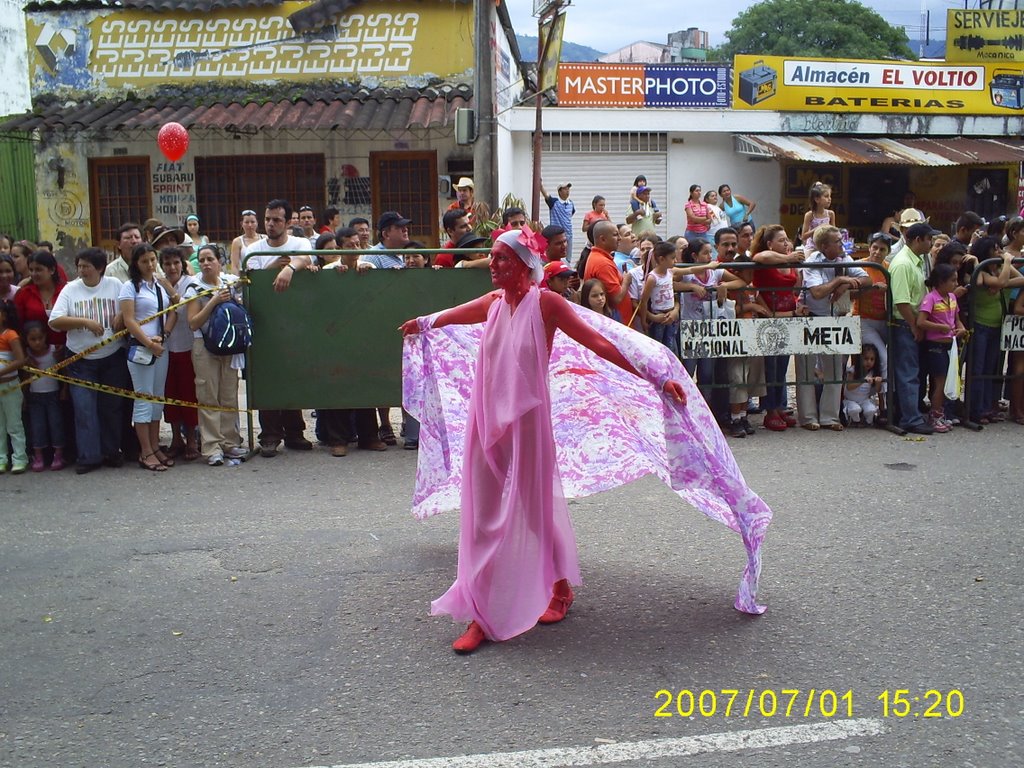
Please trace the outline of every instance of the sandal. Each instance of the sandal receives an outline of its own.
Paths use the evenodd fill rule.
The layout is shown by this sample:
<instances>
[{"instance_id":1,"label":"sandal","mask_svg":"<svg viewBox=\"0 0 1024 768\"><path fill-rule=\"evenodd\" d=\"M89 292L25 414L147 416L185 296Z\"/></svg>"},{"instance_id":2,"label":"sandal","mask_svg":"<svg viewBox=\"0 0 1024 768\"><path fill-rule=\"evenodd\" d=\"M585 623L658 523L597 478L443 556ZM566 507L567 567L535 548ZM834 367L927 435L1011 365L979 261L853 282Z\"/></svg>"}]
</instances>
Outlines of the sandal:
<instances>
[{"instance_id":1,"label":"sandal","mask_svg":"<svg viewBox=\"0 0 1024 768\"><path fill-rule=\"evenodd\" d=\"M159 448L150 455L156 458L164 467L169 468L175 466L175 461L171 458L164 454L163 450Z\"/></svg>"},{"instance_id":2,"label":"sandal","mask_svg":"<svg viewBox=\"0 0 1024 768\"><path fill-rule=\"evenodd\" d=\"M158 472L163 472L167 471L167 466L162 463L156 456L156 452L143 456L138 459L138 464L140 467L149 471ZM148 458L157 458L157 464L150 464L145 461Z\"/></svg>"},{"instance_id":3,"label":"sandal","mask_svg":"<svg viewBox=\"0 0 1024 768\"><path fill-rule=\"evenodd\" d=\"M183 456L184 461L188 462L196 460L200 457L200 452L194 447L190 446L186 446Z\"/></svg>"},{"instance_id":4,"label":"sandal","mask_svg":"<svg viewBox=\"0 0 1024 768\"><path fill-rule=\"evenodd\" d=\"M184 444L180 445L176 445L172 443L169 447L164 448L164 447L159 448L159 450L171 458L175 458L184 453Z\"/></svg>"},{"instance_id":5,"label":"sandal","mask_svg":"<svg viewBox=\"0 0 1024 768\"><path fill-rule=\"evenodd\" d=\"M808 423L800 425L803 429L810 431L816 431L820 429L820 425L816 422L808 422Z\"/></svg>"}]
</instances>

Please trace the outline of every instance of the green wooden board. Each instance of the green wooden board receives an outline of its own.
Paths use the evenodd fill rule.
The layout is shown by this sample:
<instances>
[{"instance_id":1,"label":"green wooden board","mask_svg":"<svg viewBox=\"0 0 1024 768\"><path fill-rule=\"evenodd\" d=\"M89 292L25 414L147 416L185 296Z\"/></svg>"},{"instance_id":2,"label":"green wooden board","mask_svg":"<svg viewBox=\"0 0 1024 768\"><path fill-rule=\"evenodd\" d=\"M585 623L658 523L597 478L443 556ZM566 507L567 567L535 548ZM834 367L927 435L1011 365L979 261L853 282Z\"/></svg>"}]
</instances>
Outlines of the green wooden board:
<instances>
[{"instance_id":1,"label":"green wooden board","mask_svg":"<svg viewBox=\"0 0 1024 768\"><path fill-rule=\"evenodd\" d=\"M248 353L247 388L250 407L262 409L348 408L398 406L401 402L401 372L402 338L398 326L407 319L463 303L483 294L492 287L488 269L410 269L402 270L375 270L360 274L330 270L314 273L303 271L296 273L287 292L275 293L271 287L278 270L251 270L245 298L252 317L254 342Z\"/></svg>"}]
</instances>

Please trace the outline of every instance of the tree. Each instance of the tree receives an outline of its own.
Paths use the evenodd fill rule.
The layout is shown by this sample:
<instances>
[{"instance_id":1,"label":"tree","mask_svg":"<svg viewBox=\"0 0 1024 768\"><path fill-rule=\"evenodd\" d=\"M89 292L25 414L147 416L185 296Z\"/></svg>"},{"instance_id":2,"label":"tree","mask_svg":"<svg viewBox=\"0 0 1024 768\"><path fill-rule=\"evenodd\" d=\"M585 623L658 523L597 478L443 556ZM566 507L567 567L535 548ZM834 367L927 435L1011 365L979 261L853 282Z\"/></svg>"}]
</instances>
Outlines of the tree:
<instances>
[{"instance_id":1,"label":"tree","mask_svg":"<svg viewBox=\"0 0 1024 768\"><path fill-rule=\"evenodd\" d=\"M903 30L891 25L875 11L854 0L763 0L739 14L733 21L733 27L726 35L728 41L715 51L717 60L729 60L736 54L872 59L900 58L916 59L908 44L908 38Z\"/></svg>"}]
</instances>

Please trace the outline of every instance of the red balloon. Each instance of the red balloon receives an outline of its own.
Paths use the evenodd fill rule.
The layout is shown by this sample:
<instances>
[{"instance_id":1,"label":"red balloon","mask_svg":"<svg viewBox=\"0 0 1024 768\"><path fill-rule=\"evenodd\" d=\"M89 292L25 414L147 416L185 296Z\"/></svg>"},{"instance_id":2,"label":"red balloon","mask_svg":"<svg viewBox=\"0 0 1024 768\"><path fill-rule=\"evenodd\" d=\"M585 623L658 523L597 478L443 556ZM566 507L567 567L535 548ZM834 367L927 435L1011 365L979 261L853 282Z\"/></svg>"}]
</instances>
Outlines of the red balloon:
<instances>
[{"instance_id":1,"label":"red balloon","mask_svg":"<svg viewBox=\"0 0 1024 768\"><path fill-rule=\"evenodd\" d=\"M180 124L176 122L171 122L162 126L158 133L158 145L161 151L168 160L172 162L178 161L186 154L189 144L189 138L187 130Z\"/></svg>"}]
</instances>

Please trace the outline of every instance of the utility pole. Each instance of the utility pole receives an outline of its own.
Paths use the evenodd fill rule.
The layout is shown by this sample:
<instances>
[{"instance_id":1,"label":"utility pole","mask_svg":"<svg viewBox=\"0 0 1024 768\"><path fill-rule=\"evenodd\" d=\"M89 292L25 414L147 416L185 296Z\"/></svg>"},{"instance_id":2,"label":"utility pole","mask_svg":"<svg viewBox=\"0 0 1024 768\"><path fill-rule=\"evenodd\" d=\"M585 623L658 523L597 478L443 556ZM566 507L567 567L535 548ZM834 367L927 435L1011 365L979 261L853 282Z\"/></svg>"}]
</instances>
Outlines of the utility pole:
<instances>
[{"instance_id":1,"label":"utility pole","mask_svg":"<svg viewBox=\"0 0 1024 768\"><path fill-rule=\"evenodd\" d=\"M544 41L538 51L537 68L537 91L535 95L535 130L533 136L533 151L531 213L531 221L540 222L540 200L541 162L543 147L542 107L543 107L545 64L555 37L555 25L553 21L564 5L564 0L535 0L535 14L538 18L538 41ZM546 37L543 33L543 26L549 20L553 20Z\"/></svg>"},{"instance_id":2,"label":"utility pole","mask_svg":"<svg viewBox=\"0 0 1024 768\"><path fill-rule=\"evenodd\" d=\"M492 47L492 32L494 8L494 0L475 0L474 7L474 97L479 128L477 138L473 145L474 169L474 186L476 199L484 201L493 209L497 206L496 193L496 155L495 151L496 135L496 124L494 104L494 57Z\"/></svg>"}]
</instances>

